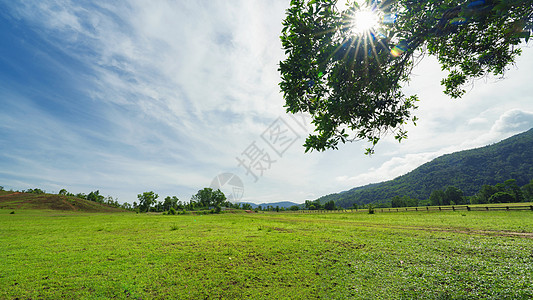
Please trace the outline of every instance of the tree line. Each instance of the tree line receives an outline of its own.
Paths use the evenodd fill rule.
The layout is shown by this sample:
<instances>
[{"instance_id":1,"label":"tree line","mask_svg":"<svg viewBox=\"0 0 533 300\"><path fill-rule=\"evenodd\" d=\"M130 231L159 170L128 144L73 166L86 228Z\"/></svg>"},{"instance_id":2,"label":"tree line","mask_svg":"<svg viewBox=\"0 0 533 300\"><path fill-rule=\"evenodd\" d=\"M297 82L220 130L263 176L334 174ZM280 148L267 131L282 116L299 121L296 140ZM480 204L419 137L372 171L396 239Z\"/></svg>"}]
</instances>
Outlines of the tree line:
<instances>
[{"instance_id":1,"label":"tree line","mask_svg":"<svg viewBox=\"0 0 533 300\"><path fill-rule=\"evenodd\" d=\"M403 207L426 206L437 206L454 205L477 204L502 203L512 203L533 201L533 179L528 183L520 187L515 179L510 179L495 185L483 185L479 191L474 196L465 196L462 190L453 186L449 186L442 190L434 190L428 199L424 200L420 200L406 196L396 196L387 202L378 204L378 207Z\"/></svg>"},{"instance_id":2,"label":"tree line","mask_svg":"<svg viewBox=\"0 0 533 300\"><path fill-rule=\"evenodd\" d=\"M297 210L301 208L297 205L290 208L286 208L277 206L270 206L253 208L250 203L233 203L228 201L224 193L219 189L215 190L211 188L203 188L191 197L189 201L182 201L176 196L167 196L161 201L158 194L152 191L142 193L137 195L137 200L130 204L129 202L120 203L117 198L110 196L105 197L101 195L99 190L93 191L87 194L83 193L73 193L69 192L65 189L61 189L57 195L73 197L90 201L140 213L155 212L169 214L183 214L189 211L207 211L210 213L219 213L224 209L250 210L259 211L274 211ZM39 194L47 194L47 191L37 188L31 188L26 190L17 190L12 192ZM0 186L0 191L4 191L4 187Z\"/></svg>"}]
</instances>

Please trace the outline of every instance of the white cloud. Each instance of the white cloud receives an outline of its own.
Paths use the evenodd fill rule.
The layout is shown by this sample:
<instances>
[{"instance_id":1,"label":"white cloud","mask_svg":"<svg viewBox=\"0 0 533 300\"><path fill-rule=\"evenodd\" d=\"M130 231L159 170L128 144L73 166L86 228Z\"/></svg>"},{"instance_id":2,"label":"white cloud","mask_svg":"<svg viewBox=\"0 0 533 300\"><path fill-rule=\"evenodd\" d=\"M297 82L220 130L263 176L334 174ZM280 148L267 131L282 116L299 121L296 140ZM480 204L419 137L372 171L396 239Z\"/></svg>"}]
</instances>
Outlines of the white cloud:
<instances>
[{"instance_id":1,"label":"white cloud","mask_svg":"<svg viewBox=\"0 0 533 300\"><path fill-rule=\"evenodd\" d=\"M496 122L490 131L498 132L503 134L516 133L522 132L533 128L533 112L523 111L519 109L514 109L504 113Z\"/></svg>"}]
</instances>

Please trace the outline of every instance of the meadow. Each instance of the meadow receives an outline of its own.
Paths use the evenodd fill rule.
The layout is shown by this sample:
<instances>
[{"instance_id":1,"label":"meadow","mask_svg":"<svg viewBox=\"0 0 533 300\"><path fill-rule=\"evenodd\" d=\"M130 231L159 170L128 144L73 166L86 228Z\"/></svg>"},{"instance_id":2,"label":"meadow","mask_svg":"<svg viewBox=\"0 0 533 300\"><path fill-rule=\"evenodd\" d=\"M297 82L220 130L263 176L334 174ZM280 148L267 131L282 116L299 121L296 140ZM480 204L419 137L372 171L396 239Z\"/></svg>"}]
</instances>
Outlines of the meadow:
<instances>
[{"instance_id":1,"label":"meadow","mask_svg":"<svg viewBox=\"0 0 533 300\"><path fill-rule=\"evenodd\" d=\"M99 299L113 298L126 299L314 299L529 299L533 298L533 211L450 211L442 212L356 213L305 214L299 213L228 213L217 215L174 215L119 213L88 213L35 210L0 210L0 299L56 299L60 298Z\"/></svg>"}]
</instances>

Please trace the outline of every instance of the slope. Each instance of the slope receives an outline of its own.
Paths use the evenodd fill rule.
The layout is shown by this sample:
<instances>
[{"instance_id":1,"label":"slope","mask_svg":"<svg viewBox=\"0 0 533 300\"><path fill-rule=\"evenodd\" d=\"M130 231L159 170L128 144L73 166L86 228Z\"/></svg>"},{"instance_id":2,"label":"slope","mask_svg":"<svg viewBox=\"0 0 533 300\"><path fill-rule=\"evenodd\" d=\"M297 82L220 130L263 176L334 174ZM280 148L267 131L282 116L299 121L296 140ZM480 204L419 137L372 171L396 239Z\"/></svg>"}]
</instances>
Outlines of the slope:
<instances>
[{"instance_id":1,"label":"slope","mask_svg":"<svg viewBox=\"0 0 533 300\"><path fill-rule=\"evenodd\" d=\"M91 201L74 197L50 194L39 194L12 192L5 192L0 193L0 209L32 209L69 211L88 212L125 212L125 210L109 206L105 204Z\"/></svg>"}]
</instances>

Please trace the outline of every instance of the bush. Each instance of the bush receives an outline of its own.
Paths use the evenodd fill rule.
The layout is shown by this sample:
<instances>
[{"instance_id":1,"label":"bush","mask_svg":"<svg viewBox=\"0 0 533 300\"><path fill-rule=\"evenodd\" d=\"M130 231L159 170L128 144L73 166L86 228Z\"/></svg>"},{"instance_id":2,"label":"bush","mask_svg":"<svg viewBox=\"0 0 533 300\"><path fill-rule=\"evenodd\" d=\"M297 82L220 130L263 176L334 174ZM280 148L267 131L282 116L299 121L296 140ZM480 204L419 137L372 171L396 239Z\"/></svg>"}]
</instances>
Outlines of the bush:
<instances>
[{"instance_id":1,"label":"bush","mask_svg":"<svg viewBox=\"0 0 533 300\"><path fill-rule=\"evenodd\" d=\"M15 212L13 211L11 211L10 214L15 214Z\"/></svg>"},{"instance_id":2,"label":"bush","mask_svg":"<svg viewBox=\"0 0 533 300\"><path fill-rule=\"evenodd\" d=\"M176 215L176 210L172 207L171 207L168 212L169 215Z\"/></svg>"}]
</instances>

